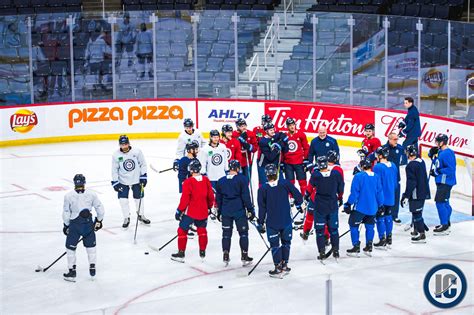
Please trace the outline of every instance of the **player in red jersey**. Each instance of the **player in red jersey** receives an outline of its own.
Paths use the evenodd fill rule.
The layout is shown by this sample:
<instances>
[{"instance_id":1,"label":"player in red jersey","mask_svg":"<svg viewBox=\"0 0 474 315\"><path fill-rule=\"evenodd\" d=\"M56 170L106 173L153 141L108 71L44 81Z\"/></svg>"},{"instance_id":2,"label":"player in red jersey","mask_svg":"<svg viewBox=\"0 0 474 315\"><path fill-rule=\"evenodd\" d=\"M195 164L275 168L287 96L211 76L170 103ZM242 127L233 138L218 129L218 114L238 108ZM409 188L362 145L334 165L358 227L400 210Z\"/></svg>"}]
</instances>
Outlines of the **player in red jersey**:
<instances>
[{"instance_id":1,"label":"player in red jersey","mask_svg":"<svg viewBox=\"0 0 474 315\"><path fill-rule=\"evenodd\" d=\"M243 159L242 154L242 150L240 142L236 139L232 137L233 133L233 127L229 124L227 124L222 127L221 141L219 142L224 143L227 149L227 161L234 160L238 160L240 163Z\"/></svg>"},{"instance_id":2,"label":"player in red jersey","mask_svg":"<svg viewBox=\"0 0 474 315\"><path fill-rule=\"evenodd\" d=\"M296 123L294 119L290 117L286 119L286 125L288 129L287 135L289 139L288 142L289 151L284 154L282 167L284 168L285 179L289 180L292 184L295 184L295 173L302 195L305 195L307 183L306 177L306 173L304 169L304 161L307 160L309 150L309 146L306 134L302 131L296 129Z\"/></svg>"},{"instance_id":3,"label":"player in red jersey","mask_svg":"<svg viewBox=\"0 0 474 315\"><path fill-rule=\"evenodd\" d=\"M208 178L200 173L201 169L201 164L198 159L194 159L189 164L188 168L192 176L183 182L183 190L180 201L175 216L176 220L180 221L178 231L178 253L172 255L171 259L180 262L184 262L188 231L192 223L197 227L197 231L199 238L199 249L200 257L204 259L208 241L207 230L207 221L210 209L214 203L214 193L210 182Z\"/></svg>"},{"instance_id":4,"label":"player in red jersey","mask_svg":"<svg viewBox=\"0 0 474 315\"><path fill-rule=\"evenodd\" d=\"M233 133L233 137L239 141L241 145L242 160L238 162L240 162L243 175L244 175L250 180L251 175L252 171L253 155L258 149L258 145L257 140L255 135L252 130L247 130L247 124L244 118L240 118L236 120L236 129Z\"/></svg>"},{"instance_id":5,"label":"player in red jersey","mask_svg":"<svg viewBox=\"0 0 474 315\"><path fill-rule=\"evenodd\" d=\"M364 130L364 134L366 138L362 141L362 149L367 152L367 156L368 155L373 152L375 152L376 149L381 146L381 141L377 138L375 136L375 128L373 124L366 124Z\"/></svg>"}]
</instances>

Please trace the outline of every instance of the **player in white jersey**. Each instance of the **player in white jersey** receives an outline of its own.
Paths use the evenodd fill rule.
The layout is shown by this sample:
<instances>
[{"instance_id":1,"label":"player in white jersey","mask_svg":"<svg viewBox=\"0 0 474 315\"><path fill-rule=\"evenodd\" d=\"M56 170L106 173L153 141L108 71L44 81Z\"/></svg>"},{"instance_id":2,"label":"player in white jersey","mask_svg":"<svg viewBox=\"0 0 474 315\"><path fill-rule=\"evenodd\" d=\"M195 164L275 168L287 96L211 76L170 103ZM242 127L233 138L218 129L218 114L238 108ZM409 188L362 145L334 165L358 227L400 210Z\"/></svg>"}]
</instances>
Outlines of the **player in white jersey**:
<instances>
[{"instance_id":1,"label":"player in white jersey","mask_svg":"<svg viewBox=\"0 0 474 315\"><path fill-rule=\"evenodd\" d=\"M64 198L63 215L63 232L66 236L66 246L67 260L69 272L62 275L66 281L75 282L76 276L76 256L75 252L81 237L88 256L90 277L94 278L96 273L95 264L96 266L96 239L95 232L102 228L102 221L104 217L104 208L102 204L95 193L90 191L85 190L86 178L81 174L76 174L73 179L74 185L74 191L68 192ZM97 213L96 218L93 220L91 212L93 207Z\"/></svg>"},{"instance_id":2,"label":"player in white jersey","mask_svg":"<svg viewBox=\"0 0 474 315\"><path fill-rule=\"evenodd\" d=\"M178 172L179 168L179 160L186 155L186 144L196 141L199 143L200 149L207 143L202 136L201 132L194 128L194 122L189 118L185 118L183 124L185 129L181 133L178 138L178 142L176 152L176 158L173 164L173 170Z\"/></svg>"},{"instance_id":3,"label":"player in white jersey","mask_svg":"<svg viewBox=\"0 0 474 315\"><path fill-rule=\"evenodd\" d=\"M147 183L147 165L143 154L140 149L131 147L130 145L129 138L125 135L121 135L119 141L120 149L113 154L112 161L112 185L115 191L117 191L120 205L123 213L124 221L122 227L124 228L128 228L130 221L130 210L128 198L130 187L131 187L136 206L138 216L138 220L145 224L150 224L150 220L144 216L144 193L143 189Z\"/></svg>"},{"instance_id":4,"label":"player in white jersey","mask_svg":"<svg viewBox=\"0 0 474 315\"><path fill-rule=\"evenodd\" d=\"M227 150L226 145L220 142L220 135L218 130L210 130L210 141L207 146L202 147L199 153L198 158L200 161L202 166L201 173L206 174L210 181L213 188L215 189L218 180L222 177L226 176L226 172L228 171L228 165Z\"/></svg>"}]
</instances>

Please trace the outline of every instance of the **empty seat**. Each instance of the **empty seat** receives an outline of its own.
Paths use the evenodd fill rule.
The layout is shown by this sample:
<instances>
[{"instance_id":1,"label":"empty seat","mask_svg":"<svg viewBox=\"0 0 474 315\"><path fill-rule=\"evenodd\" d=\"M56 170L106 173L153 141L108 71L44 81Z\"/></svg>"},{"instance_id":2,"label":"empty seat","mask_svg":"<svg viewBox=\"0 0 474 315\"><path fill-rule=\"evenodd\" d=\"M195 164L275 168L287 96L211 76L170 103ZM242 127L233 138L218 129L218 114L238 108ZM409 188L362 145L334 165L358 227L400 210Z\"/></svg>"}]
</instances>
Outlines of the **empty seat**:
<instances>
[{"instance_id":1,"label":"empty seat","mask_svg":"<svg viewBox=\"0 0 474 315\"><path fill-rule=\"evenodd\" d=\"M199 42L197 45L197 55L200 57L206 57L210 55L211 53L211 49L212 45L211 43L203 42Z\"/></svg>"},{"instance_id":2,"label":"empty seat","mask_svg":"<svg viewBox=\"0 0 474 315\"><path fill-rule=\"evenodd\" d=\"M421 7L420 14L418 14L422 17L428 18L432 18L434 16L435 12L435 6L433 5L422 5Z\"/></svg>"},{"instance_id":3,"label":"empty seat","mask_svg":"<svg viewBox=\"0 0 474 315\"><path fill-rule=\"evenodd\" d=\"M201 30L199 34L199 39L200 41L213 42L217 41L219 34L217 30Z\"/></svg>"},{"instance_id":4,"label":"empty seat","mask_svg":"<svg viewBox=\"0 0 474 315\"><path fill-rule=\"evenodd\" d=\"M434 17L438 19L448 19L449 17L449 6L445 5L437 5L435 8L435 12Z\"/></svg>"},{"instance_id":5,"label":"empty seat","mask_svg":"<svg viewBox=\"0 0 474 315\"><path fill-rule=\"evenodd\" d=\"M218 58L210 57L207 62L207 66L206 70L212 72L218 72L222 70L222 64L223 60L222 58Z\"/></svg>"},{"instance_id":6,"label":"empty seat","mask_svg":"<svg viewBox=\"0 0 474 315\"><path fill-rule=\"evenodd\" d=\"M188 53L187 49L187 45L184 43L172 43L171 46L171 54L176 57L187 57Z\"/></svg>"},{"instance_id":7,"label":"empty seat","mask_svg":"<svg viewBox=\"0 0 474 315\"><path fill-rule=\"evenodd\" d=\"M302 74L312 74L313 72L313 60L311 59L307 59L309 60L300 60L299 63L299 73Z\"/></svg>"},{"instance_id":8,"label":"empty seat","mask_svg":"<svg viewBox=\"0 0 474 315\"><path fill-rule=\"evenodd\" d=\"M229 44L223 43L215 43L214 45L213 43L211 55L213 57L227 57L229 53Z\"/></svg>"},{"instance_id":9,"label":"empty seat","mask_svg":"<svg viewBox=\"0 0 474 315\"><path fill-rule=\"evenodd\" d=\"M301 45L297 45L293 47L292 58L297 59L304 59L308 57L309 55L309 53L308 46Z\"/></svg>"},{"instance_id":10,"label":"empty seat","mask_svg":"<svg viewBox=\"0 0 474 315\"><path fill-rule=\"evenodd\" d=\"M184 67L184 61L182 58L178 57L173 57L169 59L168 64L168 70L174 72L183 71Z\"/></svg>"},{"instance_id":11,"label":"empty seat","mask_svg":"<svg viewBox=\"0 0 474 315\"><path fill-rule=\"evenodd\" d=\"M299 60L293 60L289 59L291 60L286 60L283 62L283 66L282 73L297 73L299 69Z\"/></svg>"},{"instance_id":12,"label":"empty seat","mask_svg":"<svg viewBox=\"0 0 474 315\"><path fill-rule=\"evenodd\" d=\"M225 58L223 62L222 72L227 72L234 73L235 71L235 59L233 58Z\"/></svg>"},{"instance_id":13,"label":"empty seat","mask_svg":"<svg viewBox=\"0 0 474 315\"><path fill-rule=\"evenodd\" d=\"M161 44L156 46L156 55L159 57L168 57L170 54L170 45L167 43L163 43Z\"/></svg>"},{"instance_id":14,"label":"empty seat","mask_svg":"<svg viewBox=\"0 0 474 315\"><path fill-rule=\"evenodd\" d=\"M405 15L410 16L418 16L420 12L420 6L417 4L409 4L408 6L407 4L405 11Z\"/></svg>"},{"instance_id":15,"label":"empty seat","mask_svg":"<svg viewBox=\"0 0 474 315\"><path fill-rule=\"evenodd\" d=\"M229 43L234 42L234 31L232 30L222 30L219 32L219 36L218 38L219 42L225 42Z\"/></svg>"},{"instance_id":16,"label":"empty seat","mask_svg":"<svg viewBox=\"0 0 474 315\"><path fill-rule=\"evenodd\" d=\"M167 58L156 58L156 66L157 72L166 72L168 67L168 63Z\"/></svg>"}]
</instances>

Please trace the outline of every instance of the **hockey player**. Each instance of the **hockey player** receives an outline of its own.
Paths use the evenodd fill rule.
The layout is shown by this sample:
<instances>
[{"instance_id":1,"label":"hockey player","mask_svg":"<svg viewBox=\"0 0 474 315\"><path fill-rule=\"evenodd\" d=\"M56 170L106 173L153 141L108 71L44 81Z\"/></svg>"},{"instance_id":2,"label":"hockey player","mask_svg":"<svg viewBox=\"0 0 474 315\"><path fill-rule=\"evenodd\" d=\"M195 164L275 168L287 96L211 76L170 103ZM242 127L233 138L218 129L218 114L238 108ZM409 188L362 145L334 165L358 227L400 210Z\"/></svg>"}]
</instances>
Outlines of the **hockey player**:
<instances>
[{"instance_id":1,"label":"hockey player","mask_svg":"<svg viewBox=\"0 0 474 315\"><path fill-rule=\"evenodd\" d=\"M285 133L280 132L276 133L273 123L267 123L264 127L266 135L260 139L259 144L258 171L259 178L259 182L260 186L264 184L267 180L267 176L265 174L265 166L269 164L273 164L277 166L278 173L283 173L282 164L282 153L285 154L288 150L288 138Z\"/></svg>"},{"instance_id":2,"label":"hockey player","mask_svg":"<svg viewBox=\"0 0 474 315\"><path fill-rule=\"evenodd\" d=\"M314 222L314 205L313 201L316 195L316 189L313 185L310 180L307 191L305 194L305 199L308 203L308 206L303 228L303 231L300 235L305 242L308 238ZM336 151L330 150L327 157L327 167L328 171L336 170L341 176L344 183L344 174L343 170L339 164L338 165L339 157ZM325 225L324 232L326 239L326 244L329 245L330 235L327 224ZM339 207L342 205L343 191L338 196ZM313 173L317 171L317 169L313 171ZM319 170L319 163L318 168Z\"/></svg>"},{"instance_id":3,"label":"hockey player","mask_svg":"<svg viewBox=\"0 0 474 315\"><path fill-rule=\"evenodd\" d=\"M456 184L456 158L453 150L448 147L448 136L444 134L438 134L435 139L436 144L437 146L430 149L429 156L433 162L433 166L430 172L431 176L435 177L436 189L435 201L440 220L440 224L434 230L435 235L446 235L450 233L450 218L452 211L449 201L452 187Z\"/></svg>"},{"instance_id":4,"label":"hockey player","mask_svg":"<svg viewBox=\"0 0 474 315\"><path fill-rule=\"evenodd\" d=\"M88 256L90 277L94 278L96 274L96 239L95 232L101 229L104 216L104 208L102 204L95 193L85 189L86 179L82 174L76 174L73 179L74 185L74 190L66 194L64 198L63 215L63 232L66 236L66 248L68 269L68 273L63 274L64 280L74 282L76 278L76 249L81 237ZM96 217L94 220L91 213L93 207L96 212Z\"/></svg>"},{"instance_id":5,"label":"hockey player","mask_svg":"<svg viewBox=\"0 0 474 315\"><path fill-rule=\"evenodd\" d=\"M403 147L398 143L399 136L395 132L391 132L388 136L388 140L386 144L383 145L383 147L388 149L389 153L388 157L388 161L392 162L397 168L397 185L395 193L395 204L392 208L392 214L393 222L394 222L400 225L401 221L398 217L399 210L400 190L400 166L402 165L403 157L405 156Z\"/></svg>"},{"instance_id":6,"label":"hockey player","mask_svg":"<svg viewBox=\"0 0 474 315\"><path fill-rule=\"evenodd\" d=\"M259 209L258 228L260 233L265 233L265 224L266 226L267 237L270 244L273 260L275 266L274 270L269 271L270 276L275 277L279 277L292 271L288 266L292 235L292 225L291 210L288 195L291 194L295 200L297 210L302 214L303 210L301 206L303 201L301 193L297 190L295 186L278 175L278 167L274 164L267 164L265 167L265 173L268 178L268 182L262 185L258 191L258 203Z\"/></svg>"},{"instance_id":7,"label":"hockey player","mask_svg":"<svg viewBox=\"0 0 474 315\"><path fill-rule=\"evenodd\" d=\"M190 173L188 169L188 166L191 160L196 159L199 152L199 147L200 147L199 143L195 140L191 142L186 144L186 150L187 154L179 160L178 181L179 179L179 193L182 193L182 184L184 180L190 177Z\"/></svg>"},{"instance_id":8,"label":"hockey player","mask_svg":"<svg viewBox=\"0 0 474 315\"><path fill-rule=\"evenodd\" d=\"M313 200L314 206L314 218L315 222L314 226L316 234L316 240L319 254L318 259L325 260L325 236L324 234L326 224L330 234L330 239L333 251L333 255L336 259L339 258L339 244L338 221L338 208L342 203L342 194L344 190L344 182L340 173L336 170L329 170L328 159L326 156L322 156L317 159L319 169L313 172L310 179L310 184L315 188L316 192L315 196Z\"/></svg>"},{"instance_id":9,"label":"hockey player","mask_svg":"<svg viewBox=\"0 0 474 315\"><path fill-rule=\"evenodd\" d=\"M408 163L405 170L406 172L406 188L400 203L402 207L405 207L406 200L408 201L409 209L412 214L412 219L416 234L411 239L413 243L426 243L425 226L422 214L424 204L426 199L430 199L430 193L425 162L418 155L418 151L416 145L411 145L407 147L406 155L408 156Z\"/></svg>"},{"instance_id":10,"label":"hockey player","mask_svg":"<svg viewBox=\"0 0 474 315\"><path fill-rule=\"evenodd\" d=\"M406 97L404 101L404 106L407 110L407 114L404 119L400 122L398 126L400 130L399 137L406 137L403 143L403 147L406 151L408 145L414 144L418 148L418 139L421 135L421 130L420 117L419 112L417 108L414 104L414 100L410 97ZM406 155L403 155L403 164L406 164Z\"/></svg>"},{"instance_id":11,"label":"hockey player","mask_svg":"<svg viewBox=\"0 0 474 315\"><path fill-rule=\"evenodd\" d=\"M285 153L283 157L284 169L285 178L295 185L295 173L302 195L305 195L307 183L306 177L306 173L304 169L304 161L307 161L309 150L309 146L306 134L302 131L296 129L296 123L294 119L290 117L286 119L286 125L288 129L288 152Z\"/></svg>"},{"instance_id":12,"label":"hockey player","mask_svg":"<svg viewBox=\"0 0 474 315\"><path fill-rule=\"evenodd\" d=\"M272 123L272 118L267 114L261 116L261 126L256 126L253 130L254 135L256 136L256 140L257 144L259 143L260 139L264 137L266 133L264 129L264 126L269 123Z\"/></svg>"},{"instance_id":13,"label":"hockey player","mask_svg":"<svg viewBox=\"0 0 474 315\"><path fill-rule=\"evenodd\" d=\"M257 151L258 147L257 139L253 131L247 130L247 122L242 118L236 119L236 129L233 133L233 137L238 139L241 145L242 151L242 159L241 163L242 173L250 180L252 172L253 154Z\"/></svg>"},{"instance_id":14,"label":"hockey player","mask_svg":"<svg viewBox=\"0 0 474 315\"><path fill-rule=\"evenodd\" d=\"M216 186L217 219L222 223L222 238L223 260L227 267L230 260L229 255L234 221L240 237L241 259L243 265L245 266L251 263L254 259L248 256L248 246L249 248L248 232L249 228L247 219L251 221L255 218L255 210L250 198L249 186L247 177L240 173L241 169L239 161L235 160L229 160L229 174L219 179Z\"/></svg>"},{"instance_id":15,"label":"hockey player","mask_svg":"<svg viewBox=\"0 0 474 315\"><path fill-rule=\"evenodd\" d=\"M398 169L392 162L388 161L389 152L388 148L382 147L378 147L375 152L378 162L373 168L373 172L379 175L381 180L384 198L383 205L378 210L376 214L376 220L377 230L379 238L379 242L374 244L375 248L383 249L387 246L392 246L392 236L393 224L391 211L396 201L395 196L396 189L398 182Z\"/></svg>"},{"instance_id":16,"label":"hockey player","mask_svg":"<svg viewBox=\"0 0 474 315\"><path fill-rule=\"evenodd\" d=\"M366 153L368 152L363 149L359 149L358 151L357 149L357 155L358 155L360 160L358 164L354 167L353 171L353 175L355 175L358 173L363 171L363 170L360 163L361 162L366 159L368 154Z\"/></svg>"},{"instance_id":17,"label":"hockey player","mask_svg":"<svg viewBox=\"0 0 474 315\"><path fill-rule=\"evenodd\" d=\"M318 137L314 138L311 142L308 155L308 162L304 163L308 163L306 168L309 170L313 165L313 164L318 157L323 156L327 156L328 151L332 150L337 152L338 155L340 153L338 144L336 139L332 137L327 135L327 127L321 126L318 130Z\"/></svg>"},{"instance_id":18,"label":"hockey player","mask_svg":"<svg viewBox=\"0 0 474 315\"><path fill-rule=\"evenodd\" d=\"M210 140L208 144L202 148L198 156L202 166L201 171L202 174L207 176L211 182L213 188L215 189L217 182L221 177L225 176L228 170L227 149L225 145L220 143L220 136L218 130L210 130Z\"/></svg>"},{"instance_id":19,"label":"hockey player","mask_svg":"<svg viewBox=\"0 0 474 315\"><path fill-rule=\"evenodd\" d=\"M376 137L375 136L375 126L372 124L366 124L364 130L365 139L362 142L362 149L368 153L366 154L372 154L370 153L375 152L375 150L381 146L381 144L380 140Z\"/></svg>"},{"instance_id":20,"label":"hockey player","mask_svg":"<svg viewBox=\"0 0 474 315\"><path fill-rule=\"evenodd\" d=\"M129 138L125 135L120 135L119 140L120 148L113 154L112 161L112 186L117 193L124 219L122 228L128 228L130 221L130 210L128 198L130 187L132 191L135 202L139 222L149 225L151 221L144 216L144 193L143 189L147 184L147 165L143 154L140 149L130 146Z\"/></svg>"},{"instance_id":21,"label":"hockey player","mask_svg":"<svg viewBox=\"0 0 474 315\"><path fill-rule=\"evenodd\" d=\"M179 136L177 145L176 154L176 159L174 160L173 167L174 171L179 171L179 160L186 155L186 144L190 143L195 140L199 143L199 147L203 147L206 143L200 132L196 129L194 129L194 122L189 118L185 118L183 123L184 129Z\"/></svg>"},{"instance_id":22,"label":"hockey player","mask_svg":"<svg viewBox=\"0 0 474 315\"><path fill-rule=\"evenodd\" d=\"M364 223L366 231L366 245L363 249L364 253L371 256L373 246L374 230L375 216L378 210L383 204L384 200L382 184L379 176L371 171L372 163L367 159L360 161L363 171L354 176L351 186L350 195L347 202L344 205L344 212L350 214L349 219L350 231L353 248L346 251L348 256L356 255L357 257L360 252L359 229L359 224Z\"/></svg>"},{"instance_id":23,"label":"hockey player","mask_svg":"<svg viewBox=\"0 0 474 315\"><path fill-rule=\"evenodd\" d=\"M242 149L240 143L237 139L232 138L233 132L233 128L231 125L227 124L223 126L222 127L222 136L220 142L226 146L227 150L227 159L228 161L233 160L238 160L239 162L242 161Z\"/></svg>"},{"instance_id":24,"label":"hockey player","mask_svg":"<svg viewBox=\"0 0 474 315\"><path fill-rule=\"evenodd\" d=\"M201 163L196 158L189 163L189 170L192 176L183 182L183 190L177 210L174 218L179 221L179 227L177 231L178 237L178 252L172 255L171 259L180 262L184 262L188 231L192 223L197 227L199 247L199 254L202 260L205 258L205 251L208 243L207 228L207 220L210 209L214 203L214 194L209 179L205 176L201 175Z\"/></svg>"}]
</instances>

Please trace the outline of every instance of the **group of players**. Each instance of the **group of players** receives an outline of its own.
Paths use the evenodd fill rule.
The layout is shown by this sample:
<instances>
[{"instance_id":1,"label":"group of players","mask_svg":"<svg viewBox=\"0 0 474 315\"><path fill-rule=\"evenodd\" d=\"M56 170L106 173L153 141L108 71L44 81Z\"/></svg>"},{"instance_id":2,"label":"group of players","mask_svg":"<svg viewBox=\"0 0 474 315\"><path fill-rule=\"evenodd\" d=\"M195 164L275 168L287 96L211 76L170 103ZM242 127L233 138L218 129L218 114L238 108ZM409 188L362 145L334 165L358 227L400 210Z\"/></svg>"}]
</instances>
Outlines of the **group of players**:
<instances>
[{"instance_id":1,"label":"group of players","mask_svg":"<svg viewBox=\"0 0 474 315\"><path fill-rule=\"evenodd\" d=\"M222 222L222 247L224 264L228 264L234 222L238 232L243 266L253 263L253 258L248 255L249 242L248 238L249 222L262 234L266 233L275 268L269 271L271 277L282 277L290 272L288 265L294 223L302 228L301 237L306 241L314 227L319 255L318 259L322 262L331 256L339 258L339 228L338 210L341 205L349 217L350 233L353 247L347 250L347 255L351 256L360 254L359 226L363 223L365 227L366 242L363 252L370 256L373 248L388 249L392 243L393 222L399 223L398 206L408 204L412 217L412 243L425 243L427 229L422 214L425 200L430 198L429 181L425 164L418 152L417 135L413 144L406 143L409 138L407 131L419 129L419 116L409 116L414 107L412 99L407 116L399 126L401 134L391 133L385 146L375 136L375 127L371 124L366 125L361 149L357 151L361 161L355 167L349 198L343 203L344 175L339 162L339 148L336 140L328 135L325 127L320 127L316 138L309 144L305 133L297 128L297 122L291 118L286 119L287 132L276 131L270 116L264 114L261 125L249 131L246 121L240 118L235 123L236 129L227 123L220 131L212 129L207 143L190 118L184 119L184 129L179 138L173 169L178 172L180 199L175 215L180 224L177 231L178 252L171 255L172 260L184 262L187 240L197 232L200 258L205 258L208 238L206 229L208 218ZM66 195L63 214L69 272L64 274L65 280L74 281L76 276L75 249L81 237L88 253L91 277L95 275L95 232L102 227L103 207L95 194L85 189L85 177L79 174L74 177L75 190ZM112 186L117 192L124 218L123 229L130 225L130 212L128 197L130 188L135 201L138 221L151 224L144 214L144 188L147 183L147 166L142 151L131 146L127 136L119 136L120 149L114 153L112 161ZM454 153L448 146L448 137L440 133L436 138L436 146L430 150L429 155L433 162L429 174L435 178L437 189L435 200L441 224L434 229L435 234L449 234L451 209L449 202L451 188L456 184L456 161ZM255 210L251 177L255 159L259 182L257 199L258 217ZM400 199L400 167L408 159L406 170L406 188ZM404 148L397 143L399 135L406 137ZM375 224L380 241L373 244ZM93 207L98 215L93 222L91 212ZM300 212L304 220L294 221ZM296 208L296 214L292 216L292 208ZM309 182L305 175L310 172ZM294 186L298 180L299 190ZM332 250L326 252L328 244Z\"/></svg>"}]
</instances>

